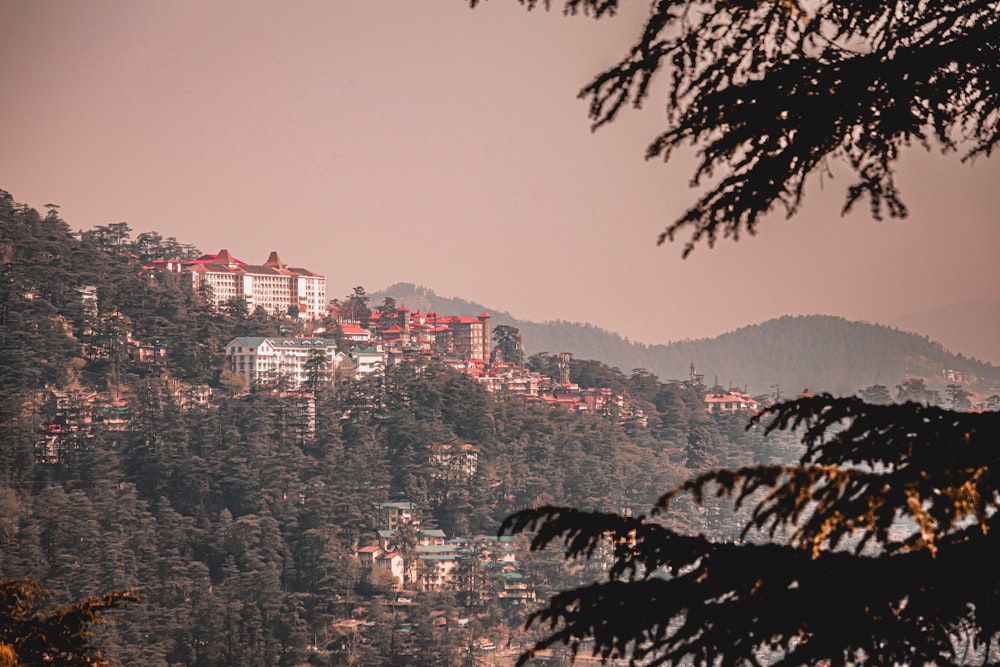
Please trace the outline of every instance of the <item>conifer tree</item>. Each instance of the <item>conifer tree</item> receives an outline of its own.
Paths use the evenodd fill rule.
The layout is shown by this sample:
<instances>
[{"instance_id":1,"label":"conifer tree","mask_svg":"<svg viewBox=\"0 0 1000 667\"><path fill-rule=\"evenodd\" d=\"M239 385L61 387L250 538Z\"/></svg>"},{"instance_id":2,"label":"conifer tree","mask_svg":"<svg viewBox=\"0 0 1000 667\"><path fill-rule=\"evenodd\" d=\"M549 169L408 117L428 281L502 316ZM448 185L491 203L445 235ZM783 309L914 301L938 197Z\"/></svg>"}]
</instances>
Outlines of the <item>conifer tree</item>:
<instances>
[{"instance_id":1,"label":"conifer tree","mask_svg":"<svg viewBox=\"0 0 1000 667\"><path fill-rule=\"evenodd\" d=\"M615 560L603 581L559 592L528 620L547 630L521 662L542 650L568 645L574 654L583 648L604 660L627 659L646 665L842 665L862 657L876 665L998 664L1000 579L988 556L998 553L1000 522L1000 412L964 413L938 408L938 394L910 380L898 388L902 405L876 405L828 395L776 403L752 421L769 432L801 429L805 452L794 465L763 464L706 472L665 493L648 515L632 517L548 505L515 513L504 522L501 532L534 531L532 549L562 543L568 559L589 558L610 542ZM654 0L645 26L627 55L583 88L595 129L613 121L624 107L646 104L658 73L667 80L667 128L649 144L646 157L668 159L676 148L693 144L700 153L693 184L709 183L700 198L659 236L660 243L690 232L684 255L702 242L754 233L763 217L778 208L793 216L801 204L808 180L838 161L852 172L843 211L866 197L874 218L908 214L894 179L894 164L911 142L961 152L964 160L990 155L1000 137L1000 11L990 0L863 2L856 0ZM719 541L673 530L664 521L672 502L689 495L704 506L711 495L751 509L739 541ZM619 0L564 0L566 13L614 14ZM521 0L529 9L549 1Z\"/></svg>"}]
</instances>

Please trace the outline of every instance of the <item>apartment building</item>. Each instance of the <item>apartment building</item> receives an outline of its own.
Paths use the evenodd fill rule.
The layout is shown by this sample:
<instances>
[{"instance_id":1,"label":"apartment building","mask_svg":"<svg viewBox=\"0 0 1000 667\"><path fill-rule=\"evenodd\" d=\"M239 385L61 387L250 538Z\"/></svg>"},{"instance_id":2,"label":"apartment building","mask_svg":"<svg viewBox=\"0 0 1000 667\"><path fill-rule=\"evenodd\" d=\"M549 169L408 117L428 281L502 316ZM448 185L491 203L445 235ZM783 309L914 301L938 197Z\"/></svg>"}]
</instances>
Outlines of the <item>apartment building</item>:
<instances>
[{"instance_id":1,"label":"apartment building","mask_svg":"<svg viewBox=\"0 0 1000 667\"><path fill-rule=\"evenodd\" d=\"M490 359L491 348L490 317L488 313L484 312L478 317L457 316L437 317L428 323L434 325L436 331L440 331L439 341L447 341L448 348L447 352L464 358L487 361Z\"/></svg>"},{"instance_id":2,"label":"apartment building","mask_svg":"<svg viewBox=\"0 0 1000 667\"><path fill-rule=\"evenodd\" d=\"M322 354L326 364L326 370L331 371L341 360L337 354L335 340L323 338L286 338L236 337L226 347L226 355L231 371L245 376L250 386L256 386L286 382L290 388L299 388L308 380L310 375L309 360L317 354Z\"/></svg>"}]
</instances>

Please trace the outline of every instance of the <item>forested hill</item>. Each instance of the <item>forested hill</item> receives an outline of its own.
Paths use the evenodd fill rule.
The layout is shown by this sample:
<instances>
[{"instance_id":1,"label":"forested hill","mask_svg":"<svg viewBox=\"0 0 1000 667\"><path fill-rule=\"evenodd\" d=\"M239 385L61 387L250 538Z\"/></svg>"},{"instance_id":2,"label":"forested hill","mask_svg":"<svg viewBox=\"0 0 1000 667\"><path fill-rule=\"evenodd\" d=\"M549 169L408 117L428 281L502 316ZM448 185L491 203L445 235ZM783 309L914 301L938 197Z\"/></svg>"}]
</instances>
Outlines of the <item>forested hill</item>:
<instances>
[{"instance_id":1,"label":"forested hill","mask_svg":"<svg viewBox=\"0 0 1000 667\"><path fill-rule=\"evenodd\" d=\"M508 313L462 299L440 297L429 289L402 282L370 296L374 304L389 295L408 308L452 314L490 312L493 324L515 325L523 335L527 354L569 352L581 358L596 359L627 372L642 367L665 380L688 378L691 362L705 377L705 383L747 388L753 393L768 393L777 384L785 395L805 389L850 395L871 384L895 385L907 377L924 377L930 385L945 385L941 373L946 368L983 378L975 391L997 388L1000 383L1000 368L949 351L927 337L876 324L850 321L839 317L816 315L794 317L788 316L745 327L714 338L653 345L631 342L616 334L588 324L555 321L542 323L519 320Z\"/></svg>"},{"instance_id":2,"label":"forested hill","mask_svg":"<svg viewBox=\"0 0 1000 667\"><path fill-rule=\"evenodd\" d=\"M318 366L311 391L286 391L284 381L248 387L226 368L224 347L235 336L275 336L304 324L231 305L217 311L170 273L143 271L135 260L176 251L155 233L143 233L133 242L124 222L74 235L53 206L45 216L0 193L0 582L30 577L53 594L44 604L57 607L104 592L139 588L142 600L97 631L96 640L113 664L152 666L457 665L486 660L472 645L530 644L537 635L520 632L530 601L582 583L594 570L567 570L559 554L529 554L522 540L500 544L493 538L503 518L521 508L553 504L605 511L646 511L663 491L711 467L793 461L801 449L787 436L764 438L763 429L746 429L746 414L708 414L702 386L660 383L647 374L623 375L596 361L572 360L571 375L584 388L614 387L626 409L575 412L504 393L497 395L444 363L398 364L361 377ZM675 505L670 520L675 528L731 540L738 532L735 516L707 515L688 503ZM409 502L424 528L440 532L450 542L419 546L413 525L390 535L386 507ZM391 563L407 565L397 575L363 559L383 537L394 541ZM472 449L454 464L439 452L467 443ZM451 552L419 556L417 546L441 547ZM557 358L533 360L557 369Z\"/></svg>"},{"instance_id":3,"label":"forested hill","mask_svg":"<svg viewBox=\"0 0 1000 667\"><path fill-rule=\"evenodd\" d=\"M926 337L876 324L849 321L839 317L812 315L795 317L787 316L739 329L712 339L680 342L648 348L657 361L655 372L671 377L680 376L693 360L707 383L713 382L717 373L719 384L749 385L752 390L765 391L773 384L779 385L786 394L807 388L839 394L852 394L862 388L875 384L893 386L908 377L925 377L929 384L944 386L943 369L950 369L982 378L980 389L1000 385L1000 369L946 350L939 344Z\"/></svg>"}]
</instances>

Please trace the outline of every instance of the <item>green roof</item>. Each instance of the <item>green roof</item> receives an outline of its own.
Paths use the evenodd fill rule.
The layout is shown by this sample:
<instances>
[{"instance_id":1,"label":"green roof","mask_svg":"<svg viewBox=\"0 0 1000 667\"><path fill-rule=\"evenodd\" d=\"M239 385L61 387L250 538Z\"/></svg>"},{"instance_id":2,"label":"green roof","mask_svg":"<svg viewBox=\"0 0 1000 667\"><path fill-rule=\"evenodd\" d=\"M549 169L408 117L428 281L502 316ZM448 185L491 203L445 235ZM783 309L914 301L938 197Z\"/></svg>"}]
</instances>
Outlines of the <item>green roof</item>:
<instances>
[{"instance_id":1,"label":"green roof","mask_svg":"<svg viewBox=\"0 0 1000 667\"><path fill-rule=\"evenodd\" d=\"M236 337L233 341L237 341L241 344L248 347L257 347L261 345L266 339L265 337Z\"/></svg>"},{"instance_id":2,"label":"green roof","mask_svg":"<svg viewBox=\"0 0 1000 667\"><path fill-rule=\"evenodd\" d=\"M379 509L388 509L392 508L406 510L411 510L415 508L415 504L411 501L391 501L387 502L381 502L376 504Z\"/></svg>"}]
</instances>

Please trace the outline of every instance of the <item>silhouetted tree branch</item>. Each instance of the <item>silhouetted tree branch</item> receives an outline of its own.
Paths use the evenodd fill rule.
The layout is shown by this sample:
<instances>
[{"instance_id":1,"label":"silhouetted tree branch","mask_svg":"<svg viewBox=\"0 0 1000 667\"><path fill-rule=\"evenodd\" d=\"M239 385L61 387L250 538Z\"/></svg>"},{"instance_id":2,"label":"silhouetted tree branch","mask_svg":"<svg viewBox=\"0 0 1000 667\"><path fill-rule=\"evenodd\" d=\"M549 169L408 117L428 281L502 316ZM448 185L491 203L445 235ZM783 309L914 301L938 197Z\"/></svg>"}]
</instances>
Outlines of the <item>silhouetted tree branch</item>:
<instances>
[{"instance_id":1,"label":"silhouetted tree branch","mask_svg":"<svg viewBox=\"0 0 1000 667\"><path fill-rule=\"evenodd\" d=\"M140 600L136 590L117 591L98 597L93 597L50 612L42 612L38 604L49 595L32 580L0 580L0 665L30 665L53 664L84 667L97 667L111 664L102 655L100 647L94 643L93 628L105 622L104 613Z\"/></svg>"},{"instance_id":2,"label":"silhouetted tree branch","mask_svg":"<svg viewBox=\"0 0 1000 667\"><path fill-rule=\"evenodd\" d=\"M508 517L500 532L533 532L532 550L560 542L568 559L589 558L610 547L614 559L605 581L558 593L527 621L549 627L549 633L521 658L522 665L538 650L565 643L576 653L584 646L603 659L627 659L651 665L781 665L842 664L862 652L875 664L943 665L993 664L1000 625L1000 578L987 555L998 552L1000 487L997 480L999 413L966 414L915 404L871 406L855 398L834 399L828 395L777 404L753 421L771 417L766 430L802 429L806 450L796 466L751 466L701 475L666 493L647 517L633 518L554 507L526 510ZM755 506L740 542L721 542L675 532L658 521L677 495L690 492L699 502L707 491Z\"/></svg>"},{"instance_id":3,"label":"silhouetted tree branch","mask_svg":"<svg viewBox=\"0 0 1000 667\"><path fill-rule=\"evenodd\" d=\"M844 212L866 195L874 217L904 217L907 212L894 181L893 168L902 148L914 142L929 148L935 141L944 152L963 150L963 161L990 154L997 143L1000 113L1000 7L995 0L864 2L857 0L825 0L813 3L787 0L654 0L644 28L624 58L583 87L579 96L588 100L594 130L614 120L625 106L640 107L648 101L657 72L668 81L667 128L648 146L645 157L669 159L674 149L690 144L699 147L700 161L691 183L708 186L701 198L658 237L661 244L683 230L692 232L684 256L701 240L712 246L719 236L737 238L741 232L753 234L761 217L779 206L790 216L800 207L807 178L835 162L846 164L856 179L848 186ZM562 4L566 14L614 15L619 0L568 0ZM519 0L529 8L552 5L548 0Z\"/></svg>"}]
</instances>

